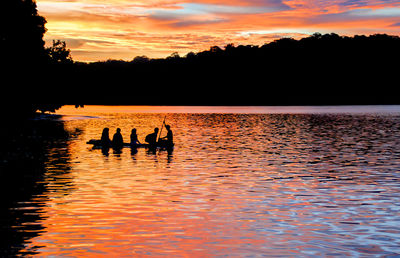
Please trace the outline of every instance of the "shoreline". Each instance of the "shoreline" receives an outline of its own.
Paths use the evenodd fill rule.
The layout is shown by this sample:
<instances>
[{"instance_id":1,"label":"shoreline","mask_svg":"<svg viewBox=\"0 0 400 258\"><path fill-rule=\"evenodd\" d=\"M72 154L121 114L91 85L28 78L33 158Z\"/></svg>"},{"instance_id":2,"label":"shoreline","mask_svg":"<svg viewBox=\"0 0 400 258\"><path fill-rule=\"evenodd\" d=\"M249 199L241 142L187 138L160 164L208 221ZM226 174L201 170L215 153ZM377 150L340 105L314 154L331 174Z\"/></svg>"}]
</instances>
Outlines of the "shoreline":
<instances>
[{"instance_id":1,"label":"shoreline","mask_svg":"<svg viewBox=\"0 0 400 258\"><path fill-rule=\"evenodd\" d=\"M153 106L147 105L87 105L83 108L79 109L75 109L74 106L66 105L55 112L59 115L64 116L91 118L98 118L102 116L99 114L124 113L160 113L164 114L169 113L214 113L237 114L280 114L284 113L291 114L311 114L315 113L319 114L328 113L355 113L359 114L364 113L385 114L400 113L400 105L343 105L309 106L306 105L302 106L177 106L155 105Z\"/></svg>"}]
</instances>

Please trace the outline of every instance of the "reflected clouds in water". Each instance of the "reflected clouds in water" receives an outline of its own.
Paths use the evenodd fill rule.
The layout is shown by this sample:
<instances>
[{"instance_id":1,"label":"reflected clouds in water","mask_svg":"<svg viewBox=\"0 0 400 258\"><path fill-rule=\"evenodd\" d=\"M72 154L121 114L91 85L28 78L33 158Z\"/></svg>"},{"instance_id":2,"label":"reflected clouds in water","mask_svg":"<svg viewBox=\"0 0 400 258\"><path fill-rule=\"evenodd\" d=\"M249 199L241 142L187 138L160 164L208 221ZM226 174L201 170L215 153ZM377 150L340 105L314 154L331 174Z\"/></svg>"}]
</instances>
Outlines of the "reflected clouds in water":
<instances>
[{"instance_id":1,"label":"reflected clouds in water","mask_svg":"<svg viewBox=\"0 0 400 258\"><path fill-rule=\"evenodd\" d=\"M65 128L69 131L80 127L83 133L47 153L55 158L54 162L43 163L44 169L62 170L59 175L66 180L57 191L49 192L53 183L55 188L62 178L51 180L44 177L34 181L47 182L40 187L34 187L45 205L40 207L44 219L39 221L43 231L30 239L31 243L20 249L28 252L29 247L43 246L37 249L42 256L106 254L117 256L138 255L169 256L223 256L234 254L241 256L363 256L369 253L377 255L399 255L400 233L398 218L400 151L400 114L167 114L167 121L174 129L175 148L173 154L166 151L147 152L144 148L134 151L124 148L121 153L104 156L100 150L93 150L85 143L90 139L96 139L104 126L114 130L120 127L124 138L135 127L140 141L162 122L165 114L121 113L111 114L87 114L100 118L65 121ZM62 195L62 189L72 189ZM26 210L31 204L21 204Z\"/></svg>"}]
</instances>

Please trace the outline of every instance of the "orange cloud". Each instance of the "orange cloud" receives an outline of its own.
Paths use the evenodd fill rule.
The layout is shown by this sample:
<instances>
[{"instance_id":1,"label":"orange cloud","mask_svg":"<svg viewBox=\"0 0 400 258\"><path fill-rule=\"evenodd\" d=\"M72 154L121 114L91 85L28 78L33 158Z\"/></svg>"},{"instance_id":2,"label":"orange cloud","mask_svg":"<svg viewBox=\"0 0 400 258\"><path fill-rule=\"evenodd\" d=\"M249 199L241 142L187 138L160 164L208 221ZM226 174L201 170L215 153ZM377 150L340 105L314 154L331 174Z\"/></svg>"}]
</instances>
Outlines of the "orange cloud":
<instances>
[{"instance_id":1,"label":"orange cloud","mask_svg":"<svg viewBox=\"0 0 400 258\"><path fill-rule=\"evenodd\" d=\"M120 59L129 60L139 55L146 55L150 57L164 57L176 51L183 55L191 51L198 51L207 49L213 45L223 46L230 43L239 44L262 44L281 37L299 37L317 32L325 33L330 32L349 35L358 34L386 33L399 35L398 29L400 22L400 5L398 1L388 0L344 0L322 1L300 0L175 0L139 0L135 1L121 0L63 0L37 0L39 13L46 17L48 31L45 36L47 42L56 39L65 40L72 53L74 60L93 61L109 59Z\"/></svg>"}]
</instances>

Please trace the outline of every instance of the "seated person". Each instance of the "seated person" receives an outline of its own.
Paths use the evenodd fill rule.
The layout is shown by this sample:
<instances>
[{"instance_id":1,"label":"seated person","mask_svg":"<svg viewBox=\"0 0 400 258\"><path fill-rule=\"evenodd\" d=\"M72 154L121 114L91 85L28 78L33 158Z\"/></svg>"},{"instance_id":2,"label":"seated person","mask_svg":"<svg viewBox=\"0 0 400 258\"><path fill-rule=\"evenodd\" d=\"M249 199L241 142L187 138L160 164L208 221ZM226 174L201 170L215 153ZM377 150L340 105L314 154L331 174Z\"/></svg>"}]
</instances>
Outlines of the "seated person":
<instances>
[{"instance_id":1,"label":"seated person","mask_svg":"<svg viewBox=\"0 0 400 258\"><path fill-rule=\"evenodd\" d=\"M121 134L121 129L119 128L117 128L116 132L113 137L112 142L113 147L118 148L122 148L123 146L123 138Z\"/></svg>"},{"instance_id":2,"label":"seated person","mask_svg":"<svg viewBox=\"0 0 400 258\"><path fill-rule=\"evenodd\" d=\"M134 127L131 132L130 138L131 140L130 144L132 145L136 145L141 144L138 139L137 132L136 134L136 130Z\"/></svg>"},{"instance_id":3,"label":"seated person","mask_svg":"<svg viewBox=\"0 0 400 258\"><path fill-rule=\"evenodd\" d=\"M147 135L145 139L146 142L150 144L148 145L156 145L157 141L157 138L159 129L157 128L155 128L153 133Z\"/></svg>"},{"instance_id":4,"label":"seated person","mask_svg":"<svg viewBox=\"0 0 400 258\"><path fill-rule=\"evenodd\" d=\"M101 141L100 139L100 144L104 147L109 147L111 145L111 141L109 137L109 128L104 128L102 132Z\"/></svg>"}]
</instances>

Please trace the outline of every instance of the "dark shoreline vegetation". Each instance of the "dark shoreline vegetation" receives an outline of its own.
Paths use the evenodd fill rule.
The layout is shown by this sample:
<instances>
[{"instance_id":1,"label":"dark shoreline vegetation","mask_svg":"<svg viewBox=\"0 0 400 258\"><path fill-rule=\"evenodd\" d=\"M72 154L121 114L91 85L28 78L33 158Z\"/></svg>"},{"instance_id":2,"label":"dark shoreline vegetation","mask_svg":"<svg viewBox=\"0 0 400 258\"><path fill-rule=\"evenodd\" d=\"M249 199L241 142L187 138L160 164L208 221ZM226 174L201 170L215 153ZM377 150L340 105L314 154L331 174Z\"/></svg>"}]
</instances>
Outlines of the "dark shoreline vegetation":
<instances>
[{"instance_id":1,"label":"dark shoreline vegetation","mask_svg":"<svg viewBox=\"0 0 400 258\"><path fill-rule=\"evenodd\" d=\"M164 105L330 105L353 104L400 104L396 93L398 62L400 55L400 37L385 34L341 36L334 33L326 34L317 33L302 39L283 38L260 46L229 44L223 47L213 46L208 50L195 53L191 52L182 57L175 53L165 58L152 59L145 56L137 56L130 61L112 60L91 63L75 62L71 57L70 52L64 41L54 40L52 47L45 47L43 37L46 31L44 18L38 14L35 3L31 0L5 0L4 8L5 15L1 16L1 24L11 24L1 29L0 48L2 67L6 67L3 80L8 86L4 90L5 95L11 96L13 102L18 103L15 108L8 108L10 113L30 114L37 110L46 111L54 111L59 104L38 106L29 103L76 103L99 104Z\"/></svg>"}]
</instances>

